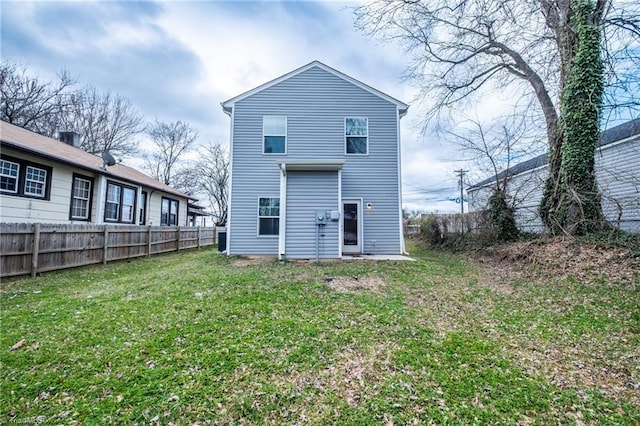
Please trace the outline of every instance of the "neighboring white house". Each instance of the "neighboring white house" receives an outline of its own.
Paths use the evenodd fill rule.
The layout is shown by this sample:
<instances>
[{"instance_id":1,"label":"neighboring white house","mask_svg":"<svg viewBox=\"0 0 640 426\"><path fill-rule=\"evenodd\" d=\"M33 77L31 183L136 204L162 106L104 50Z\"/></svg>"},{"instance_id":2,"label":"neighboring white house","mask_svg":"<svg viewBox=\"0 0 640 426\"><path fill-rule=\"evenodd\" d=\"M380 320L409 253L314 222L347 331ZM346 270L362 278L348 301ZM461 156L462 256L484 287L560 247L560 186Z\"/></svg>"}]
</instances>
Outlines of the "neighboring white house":
<instances>
[{"instance_id":1,"label":"neighboring white house","mask_svg":"<svg viewBox=\"0 0 640 426\"><path fill-rule=\"evenodd\" d=\"M372 254L398 254L404 252L401 203L400 144L400 118L406 114L408 105L315 60L309 64L222 103L223 111L231 117L231 174L227 245L228 254L270 254L285 258L338 258L343 255Z\"/></svg>"},{"instance_id":2,"label":"neighboring white house","mask_svg":"<svg viewBox=\"0 0 640 426\"><path fill-rule=\"evenodd\" d=\"M610 224L628 232L640 233L640 117L602 132L596 152L595 165L597 182L602 195L602 205L605 216ZM542 232L544 228L537 211L542 197L542 189L548 174L547 155L543 154L526 161L498 174L497 179L502 180L507 176L507 191L514 201L516 222L521 229L532 232ZM488 198L495 187L496 177L494 176L473 185L467 189L471 211L477 211L486 208Z\"/></svg>"},{"instance_id":3,"label":"neighboring white house","mask_svg":"<svg viewBox=\"0 0 640 426\"><path fill-rule=\"evenodd\" d=\"M8 123L0 121L0 223L81 223L131 225L170 225L185 226L187 222L187 205L191 197L132 168L119 164L107 166L101 157L88 153L72 145L75 138L69 138L70 144L46 137Z\"/></svg>"}]
</instances>

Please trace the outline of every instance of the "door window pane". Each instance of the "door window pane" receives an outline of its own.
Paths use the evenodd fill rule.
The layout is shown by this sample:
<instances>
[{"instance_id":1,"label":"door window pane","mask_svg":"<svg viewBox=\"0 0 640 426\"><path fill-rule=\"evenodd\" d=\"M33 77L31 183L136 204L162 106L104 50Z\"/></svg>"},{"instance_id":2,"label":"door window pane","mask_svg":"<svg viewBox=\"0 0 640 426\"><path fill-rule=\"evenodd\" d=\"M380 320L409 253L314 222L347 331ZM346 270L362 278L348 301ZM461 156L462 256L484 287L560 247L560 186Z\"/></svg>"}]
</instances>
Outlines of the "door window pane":
<instances>
[{"instance_id":1,"label":"door window pane","mask_svg":"<svg viewBox=\"0 0 640 426\"><path fill-rule=\"evenodd\" d=\"M358 245L358 203L344 203L344 238L343 245Z\"/></svg>"}]
</instances>

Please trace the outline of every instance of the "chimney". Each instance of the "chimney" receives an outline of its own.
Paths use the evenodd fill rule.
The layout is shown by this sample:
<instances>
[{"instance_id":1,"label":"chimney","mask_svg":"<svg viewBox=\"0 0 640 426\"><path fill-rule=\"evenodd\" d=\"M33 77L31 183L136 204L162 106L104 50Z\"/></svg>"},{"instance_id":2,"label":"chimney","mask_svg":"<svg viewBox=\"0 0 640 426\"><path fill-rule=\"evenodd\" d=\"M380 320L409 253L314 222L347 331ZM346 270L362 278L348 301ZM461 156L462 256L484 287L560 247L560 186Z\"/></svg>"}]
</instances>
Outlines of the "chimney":
<instances>
[{"instance_id":1,"label":"chimney","mask_svg":"<svg viewBox=\"0 0 640 426\"><path fill-rule=\"evenodd\" d=\"M80 148L81 143L80 134L76 132L72 131L60 131L59 134L59 140L62 142L75 147Z\"/></svg>"}]
</instances>

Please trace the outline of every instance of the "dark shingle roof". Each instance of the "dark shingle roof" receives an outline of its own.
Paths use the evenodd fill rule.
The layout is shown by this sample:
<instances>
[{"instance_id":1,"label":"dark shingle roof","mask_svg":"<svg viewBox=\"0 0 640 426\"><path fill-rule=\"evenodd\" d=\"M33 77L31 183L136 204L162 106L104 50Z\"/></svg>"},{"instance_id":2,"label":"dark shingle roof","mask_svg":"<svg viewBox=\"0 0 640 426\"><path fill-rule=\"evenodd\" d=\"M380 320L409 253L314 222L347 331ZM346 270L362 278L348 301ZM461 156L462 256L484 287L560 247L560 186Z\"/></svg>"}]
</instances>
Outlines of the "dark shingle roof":
<instances>
[{"instance_id":1,"label":"dark shingle roof","mask_svg":"<svg viewBox=\"0 0 640 426\"><path fill-rule=\"evenodd\" d=\"M501 172L496 176L492 176L468 187L468 190L476 189L487 185L498 180L504 179L505 175L512 176L546 165L548 162L548 154L545 153L520 163L508 169ZM601 147L635 135L640 134L640 117L622 124L606 130L602 133L597 146Z\"/></svg>"}]
</instances>

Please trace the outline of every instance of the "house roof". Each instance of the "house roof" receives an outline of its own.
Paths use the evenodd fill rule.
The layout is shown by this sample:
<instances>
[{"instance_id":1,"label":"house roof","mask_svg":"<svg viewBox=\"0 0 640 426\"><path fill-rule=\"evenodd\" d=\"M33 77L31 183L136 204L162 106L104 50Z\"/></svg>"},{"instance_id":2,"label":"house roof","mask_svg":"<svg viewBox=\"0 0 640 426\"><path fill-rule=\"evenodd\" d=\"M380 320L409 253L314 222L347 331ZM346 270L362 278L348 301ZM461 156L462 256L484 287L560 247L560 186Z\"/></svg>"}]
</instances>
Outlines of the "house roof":
<instances>
[{"instance_id":1,"label":"house roof","mask_svg":"<svg viewBox=\"0 0 640 426\"><path fill-rule=\"evenodd\" d=\"M281 82L291 78L310 69L315 67L321 69L355 85L371 93L396 105L400 112L400 116L404 116L410 106L372 87L336 70L318 61L314 61L310 63L286 74L241 94L221 103L224 112L230 114L236 102L240 101L259 92L269 88Z\"/></svg>"},{"instance_id":2,"label":"house roof","mask_svg":"<svg viewBox=\"0 0 640 426\"><path fill-rule=\"evenodd\" d=\"M508 176L510 177L540 167L545 166L548 162L548 152L527 160L497 174L497 176L492 176L468 187L468 191L480 188ZM602 132L596 147L602 147L613 143L636 135L640 135L640 118L637 118L606 130Z\"/></svg>"},{"instance_id":3,"label":"house roof","mask_svg":"<svg viewBox=\"0 0 640 426\"><path fill-rule=\"evenodd\" d=\"M102 158L62 142L5 122L0 120L0 140L2 147L7 146L26 153L53 160L85 170L113 178L148 187L190 199L195 199L133 168L120 164L103 168L103 162Z\"/></svg>"}]
</instances>

